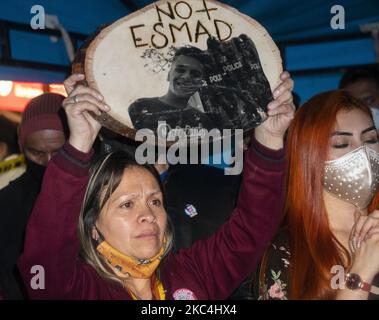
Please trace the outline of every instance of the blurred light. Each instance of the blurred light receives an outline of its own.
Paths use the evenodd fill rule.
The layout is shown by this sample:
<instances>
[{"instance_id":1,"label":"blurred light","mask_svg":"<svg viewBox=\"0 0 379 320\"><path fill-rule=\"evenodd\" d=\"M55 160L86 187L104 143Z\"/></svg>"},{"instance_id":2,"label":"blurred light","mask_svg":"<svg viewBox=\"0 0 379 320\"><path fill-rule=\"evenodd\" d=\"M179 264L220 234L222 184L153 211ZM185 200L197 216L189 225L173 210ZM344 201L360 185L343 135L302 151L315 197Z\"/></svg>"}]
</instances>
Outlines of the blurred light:
<instances>
[{"instance_id":1,"label":"blurred light","mask_svg":"<svg viewBox=\"0 0 379 320\"><path fill-rule=\"evenodd\" d=\"M67 95L64 88L64 85L59 83L47 84L36 82L21 82L4 80L0 80L0 110L5 110L18 112L22 112L29 101L34 98L46 92L50 92L60 94L66 97Z\"/></svg>"},{"instance_id":2,"label":"blurred light","mask_svg":"<svg viewBox=\"0 0 379 320\"><path fill-rule=\"evenodd\" d=\"M6 81L0 80L0 96L4 96L3 97L7 96L12 92L13 86L13 82L11 81Z\"/></svg>"},{"instance_id":3,"label":"blurred light","mask_svg":"<svg viewBox=\"0 0 379 320\"><path fill-rule=\"evenodd\" d=\"M44 93L42 86L42 84L38 84L32 83L29 84L25 83L16 83L15 86L15 96L21 98L26 98L30 99L40 95Z\"/></svg>"},{"instance_id":4,"label":"blurred light","mask_svg":"<svg viewBox=\"0 0 379 320\"><path fill-rule=\"evenodd\" d=\"M49 87L49 92L60 94L66 97L67 97L67 94L63 84L50 84Z\"/></svg>"}]
</instances>

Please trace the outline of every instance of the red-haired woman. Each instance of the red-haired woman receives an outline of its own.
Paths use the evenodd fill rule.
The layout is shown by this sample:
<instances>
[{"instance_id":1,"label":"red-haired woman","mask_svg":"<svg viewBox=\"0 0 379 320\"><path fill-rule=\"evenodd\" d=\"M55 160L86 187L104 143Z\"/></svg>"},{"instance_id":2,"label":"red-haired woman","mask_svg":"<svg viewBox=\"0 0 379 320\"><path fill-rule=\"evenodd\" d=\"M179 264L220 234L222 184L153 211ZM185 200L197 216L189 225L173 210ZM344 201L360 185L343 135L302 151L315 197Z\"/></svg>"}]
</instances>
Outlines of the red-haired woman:
<instances>
[{"instance_id":1,"label":"red-haired woman","mask_svg":"<svg viewBox=\"0 0 379 320\"><path fill-rule=\"evenodd\" d=\"M285 216L282 227L266 252L257 275L254 288L255 294L259 299L358 299L379 298L379 289L372 284L377 284L379 268L379 210L378 178L379 174L379 146L377 134L369 108L343 91L332 91L317 95L308 101L297 113L289 130L287 155L289 162L289 169Z\"/></svg>"}]
</instances>

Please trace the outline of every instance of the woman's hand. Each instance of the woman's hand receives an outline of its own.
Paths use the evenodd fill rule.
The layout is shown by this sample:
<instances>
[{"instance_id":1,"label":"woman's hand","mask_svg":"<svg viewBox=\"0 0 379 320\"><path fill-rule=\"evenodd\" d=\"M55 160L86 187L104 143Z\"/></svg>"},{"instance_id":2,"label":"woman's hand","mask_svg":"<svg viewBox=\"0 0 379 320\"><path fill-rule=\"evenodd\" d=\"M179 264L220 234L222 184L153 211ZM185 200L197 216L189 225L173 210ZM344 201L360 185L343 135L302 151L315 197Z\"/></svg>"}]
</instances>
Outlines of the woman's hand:
<instances>
[{"instance_id":1,"label":"woman's hand","mask_svg":"<svg viewBox=\"0 0 379 320\"><path fill-rule=\"evenodd\" d=\"M376 233L366 240L362 242L359 248L355 251L352 265L350 269L350 273L357 273L361 277L364 282L372 283L372 282L376 274L379 273L379 233Z\"/></svg>"},{"instance_id":2,"label":"woman's hand","mask_svg":"<svg viewBox=\"0 0 379 320\"><path fill-rule=\"evenodd\" d=\"M375 276L379 271L379 241L378 218L379 211L375 211L368 216L360 216L357 220L352 230L350 240L352 243L353 256L352 263L348 271L350 273L354 273L359 275L363 282L366 282L371 284ZM337 294L336 299L347 300L367 300L369 295L368 292L361 290L350 290L346 288L344 290L340 290Z\"/></svg>"},{"instance_id":3,"label":"woman's hand","mask_svg":"<svg viewBox=\"0 0 379 320\"><path fill-rule=\"evenodd\" d=\"M107 112L111 109L103 102L103 98L99 92L91 88L80 85L76 83L85 79L84 75L80 74L73 74L63 82L68 95L68 97L63 102L63 106L67 115L70 132L69 142L72 146L81 151L86 153L90 151L98 133L102 125L90 115L89 111L100 116L103 112Z\"/></svg>"},{"instance_id":4,"label":"woman's hand","mask_svg":"<svg viewBox=\"0 0 379 320\"><path fill-rule=\"evenodd\" d=\"M377 233L379 233L379 210L375 210L370 214L366 216L360 215L356 221L356 222L353 228L352 235L351 234L352 240L351 240L355 245L355 247L359 247L363 241L367 240L369 238L373 235Z\"/></svg>"},{"instance_id":5,"label":"woman's hand","mask_svg":"<svg viewBox=\"0 0 379 320\"><path fill-rule=\"evenodd\" d=\"M273 92L274 100L268 104L268 119L265 121L255 129L255 137L260 143L269 148L277 150L283 148L284 143L283 140L284 135L294 116L295 112L295 107L293 103L292 91L293 89L294 83L287 70L280 75L282 82Z\"/></svg>"},{"instance_id":6,"label":"woman's hand","mask_svg":"<svg viewBox=\"0 0 379 320\"><path fill-rule=\"evenodd\" d=\"M366 216L360 216L353 227L352 234L352 241L354 244L355 250L351 272L354 272L360 275L364 281L371 282L373 278L379 271L379 211L375 210L370 214Z\"/></svg>"}]
</instances>

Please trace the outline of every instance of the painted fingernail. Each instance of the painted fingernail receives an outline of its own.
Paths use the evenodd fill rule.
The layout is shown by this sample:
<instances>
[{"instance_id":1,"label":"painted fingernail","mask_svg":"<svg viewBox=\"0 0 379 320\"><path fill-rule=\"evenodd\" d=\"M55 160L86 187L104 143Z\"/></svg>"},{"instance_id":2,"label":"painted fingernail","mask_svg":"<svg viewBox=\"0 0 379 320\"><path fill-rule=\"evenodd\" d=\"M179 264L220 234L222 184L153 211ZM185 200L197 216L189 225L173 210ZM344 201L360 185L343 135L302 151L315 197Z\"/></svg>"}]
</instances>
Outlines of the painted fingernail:
<instances>
[{"instance_id":1,"label":"painted fingernail","mask_svg":"<svg viewBox=\"0 0 379 320\"><path fill-rule=\"evenodd\" d=\"M110 110L110 107L108 105L104 104L104 108L108 111Z\"/></svg>"},{"instance_id":2,"label":"painted fingernail","mask_svg":"<svg viewBox=\"0 0 379 320\"><path fill-rule=\"evenodd\" d=\"M98 98L102 101L104 98L101 94L98 94Z\"/></svg>"},{"instance_id":3,"label":"painted fingernail","mask_svg":"<svg viewBox=\"0 0 379 320\"><path fill-rule=\"evenodd\" d=\"M276 99L279 95L280 91L279 90L275 90L274 92L274 96Z\"/></svg>"}]
</instances>

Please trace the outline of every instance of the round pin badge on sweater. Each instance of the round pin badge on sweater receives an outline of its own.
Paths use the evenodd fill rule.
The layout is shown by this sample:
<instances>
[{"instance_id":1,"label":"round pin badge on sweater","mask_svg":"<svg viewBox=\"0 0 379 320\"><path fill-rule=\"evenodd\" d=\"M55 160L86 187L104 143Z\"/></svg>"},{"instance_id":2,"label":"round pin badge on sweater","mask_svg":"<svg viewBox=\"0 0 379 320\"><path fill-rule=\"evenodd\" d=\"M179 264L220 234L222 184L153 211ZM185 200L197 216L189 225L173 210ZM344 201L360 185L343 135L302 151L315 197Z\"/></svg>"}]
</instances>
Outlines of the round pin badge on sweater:
<instances>
[{"instance_id":1,"label":"round pin badge on sweater","mask_svg":"<svg viewBox=\"0 0 379 320\"><path fill-rule=\"evenodd\" d=\"M190 204L187 204L185 207L184 211L186 215L190 217L191 218L196 217L194 216L198 215L197 209L196 209L194 205Z\"/></svg>"},{"instance_id":2,"label":"round pin badge on sweater","mask_svg":"<svg viewBox=\"0 0 379 320\"><path fill-rule=\"evenodd\" d=\"M175 300L198 300L195 294L190 290L185 288L180 288L182 289L177 289L173 294L174 301Z\"/></svg>"},{"instance_id":3,"label":"round pin badge on sweater","mask_svg":"<svg viewBox=\"0 0 379 320\"><path fill-rule=\"evenodd\" d=\"M105 27L100 28L83 46L79 51L73 65L73 72L84 72L86 76L86 84L96 89L104 96L104 100L111 108L110 112L101 116L95 116L105 127L133 139L138 129L149 129L154 138L163 138L158 129L161 121L165 123L164 131L182 129L187 138L201 135L204 129L242 129L248 133L267 118L267 105L272 99L272 91L279 83L282 70L282 63L279 51L269 34L258 22L223 3L211 0L163 0L154 3ZM167 145L171 144L167 138Z\"/></svg>"}]
</instances>

